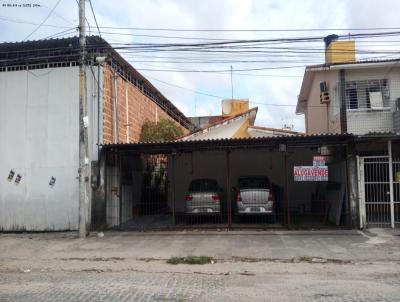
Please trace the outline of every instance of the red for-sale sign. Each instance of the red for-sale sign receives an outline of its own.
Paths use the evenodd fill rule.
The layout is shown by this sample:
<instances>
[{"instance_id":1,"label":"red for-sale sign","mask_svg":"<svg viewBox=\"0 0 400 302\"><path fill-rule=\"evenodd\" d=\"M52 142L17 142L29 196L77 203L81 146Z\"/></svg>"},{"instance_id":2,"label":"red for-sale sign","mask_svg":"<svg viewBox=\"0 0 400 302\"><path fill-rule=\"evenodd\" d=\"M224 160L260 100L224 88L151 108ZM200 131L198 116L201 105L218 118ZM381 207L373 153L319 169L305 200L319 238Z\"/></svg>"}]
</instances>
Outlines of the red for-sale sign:
<instances>
[{"instance_id":1,"label":"red for-sale sign","mask_svg":"<svg viewBox=\"0 0 400 302\"><path fill-rule=\"evenodd\" d=\"M295 166L294 169L294 180L297 181L328 181L328 167L326 166Z\"/></svg>"}]
</instances>

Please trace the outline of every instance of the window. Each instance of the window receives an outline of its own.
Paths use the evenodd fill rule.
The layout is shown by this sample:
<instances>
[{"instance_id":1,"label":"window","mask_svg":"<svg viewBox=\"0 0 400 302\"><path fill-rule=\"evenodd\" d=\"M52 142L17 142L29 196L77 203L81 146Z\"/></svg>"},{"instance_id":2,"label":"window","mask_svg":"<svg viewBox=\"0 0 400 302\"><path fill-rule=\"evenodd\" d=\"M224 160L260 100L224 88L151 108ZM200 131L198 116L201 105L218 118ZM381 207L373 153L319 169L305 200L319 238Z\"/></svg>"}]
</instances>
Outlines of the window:
<instances>
[{"instance_id":1,"label":"window","mask_svg":"<svg viewBox=\"0 0 400 302\"><path fill-rule=\"evenodd\" d=\"M253 189L254 188L269 188L269 181L267 177L248 177L244 178L240 178L238 182L239 182L239 188L244 189L249 188Z\"/></svg>"},{"instance_id":2,"label":"window","mask_svg":"<svg viewBox=\"0 0 400 302\"><path fill-rule=\"evenodd\" d=\"M212 179L196 179L196 180L191 181L189 190L192 192L201 192L214 191L218 191L218 184L216 180Z\"/></svg>"},{"instance_id":3,"label":"window","mask_svg":"<svg viewBox=\"0 0 400 302\"><path fill-rule=\"evenodd\" d=\"M389 106L390 100L390 94L388 82L386 79L381 79L379 80L373 80L351 81L345 83L345 95L346 99L347 109L381 109Z\"/></svg>"}]
</instances>

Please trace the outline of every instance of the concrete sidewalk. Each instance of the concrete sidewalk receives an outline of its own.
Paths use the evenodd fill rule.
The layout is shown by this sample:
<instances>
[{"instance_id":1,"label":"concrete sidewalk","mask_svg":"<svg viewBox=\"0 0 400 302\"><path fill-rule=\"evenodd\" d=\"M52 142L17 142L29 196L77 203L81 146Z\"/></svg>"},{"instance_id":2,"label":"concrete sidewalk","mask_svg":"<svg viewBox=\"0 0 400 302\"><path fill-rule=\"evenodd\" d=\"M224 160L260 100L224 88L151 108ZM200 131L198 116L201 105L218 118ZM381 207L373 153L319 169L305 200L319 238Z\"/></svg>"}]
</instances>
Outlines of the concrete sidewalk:
<instances>
[{"instance_id":1,"label":"concrete sidewalk","mask_svg":"<svg viewBox=\"0 0 400 302\"><path fill-rule=\"evenodd\" d=\"M93 234L88 239L78 239L74 233L0 234L0 301L105 301L267 301L388 301L397 301L400 294L400 235L389 231L375 230L367 232L337 230L333 231L236 231L232 232L202 231L158 232L106 232L104 238ZM169 264L165 261L172 256L183 256L200 255L215 257L212 263L203 265Z\"/></svg>"},{"instance_id":2,"label":"concrete sidewalk","mask_svg":"<svg viewBox=\"0 0 400 302\"><path fill-rule=\"evenodd\" d=\"M356 262L379 262L392 261L396 262L400 260L400 236L390 231L380 230L373 230L369 232L364 232L353 230L317 231L223 231L202 231L148 232L106 232L103 237L99 237L94 233L86 239L78 239L75 233L0 234L0 269L11 268L20 263L36 265L42 262L48 264L59 262L59 260L85 260L94 262L100 259L122 259L126 262L137 261L164 260L174 256L204 255L223 261L238 260L255 261L292 261L314 258Z\"/></svg>"}]
</instances>

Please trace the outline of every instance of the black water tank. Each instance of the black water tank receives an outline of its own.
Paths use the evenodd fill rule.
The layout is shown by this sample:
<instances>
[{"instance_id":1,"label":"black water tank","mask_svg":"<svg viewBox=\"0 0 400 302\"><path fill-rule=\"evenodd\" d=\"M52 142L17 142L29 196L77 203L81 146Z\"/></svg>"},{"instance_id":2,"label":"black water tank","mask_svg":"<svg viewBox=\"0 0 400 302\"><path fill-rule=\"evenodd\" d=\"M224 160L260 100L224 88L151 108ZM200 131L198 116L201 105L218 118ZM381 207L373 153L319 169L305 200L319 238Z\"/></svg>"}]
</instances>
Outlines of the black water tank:
<instances>
[{"instance_id":1,"label":"black water tank","mask_svg":"<svg viewBox=\"0 0 400 302\"><path fill-rule=\"evenodd\" d=\"M331 43L331 42L335 41L339 39L339 36L335 34L330 34L332 35L329 35L324 38L325 45L326 49Z\"/></svg>"}]
</instances>

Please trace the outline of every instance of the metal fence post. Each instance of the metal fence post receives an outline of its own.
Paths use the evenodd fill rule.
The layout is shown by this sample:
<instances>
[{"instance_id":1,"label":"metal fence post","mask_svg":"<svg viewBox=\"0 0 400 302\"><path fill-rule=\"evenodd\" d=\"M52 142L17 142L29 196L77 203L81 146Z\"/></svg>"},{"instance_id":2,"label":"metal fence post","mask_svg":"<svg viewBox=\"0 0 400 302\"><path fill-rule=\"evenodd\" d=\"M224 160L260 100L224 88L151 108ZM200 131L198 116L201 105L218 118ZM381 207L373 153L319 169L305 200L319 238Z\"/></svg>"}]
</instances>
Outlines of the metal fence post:
<instances>
[{"instance_id":1,"label":"metal fence post","mask_svg":"<svg viewBox=\"0 0 400 302\"><path fill-rule=\"evenodd\" d=\"M228 228L230 229L232 225L232 198L231 193L230 174L230 151L228 148L226 151L226 182L227 202L227 210L228 218L227 216Z\"/></svg>"},{"instance_id":2,"label":"metal fence post","mask_svg":"<svg viewBox=\"0 0 400 302\"><path fill-rule=\"evenodd\" d=\"M175 164L176 154L177 156L176 150L173 150L171 155L172 165L172 173L171 178L172 188L172 223L174 227L176 225L175 206Z\"/></svg>"},{"instance_id":3,"label":"metal fence post","mask_svg":"<svg viewBox=\"0 0 400 302\"><path fill-rule=\"evenodd\" d=\"M393 174L393 167L392 148L392 143L390 139L388 142L388 146L389 166L389 184L390 204L390 208L391 228L393 228L395 227L394 216L394 193Z\"/></svg>"},{"instance_id":4,"label":"metal fence post","mask_svg":"<svg viewBox=\"0 0 400 302\"><path fill-rule=\"evenodd\" d=\"M284 203L285 209L284 214L285 218L284 221L286 222L287 226L290 226L291 222L290 213L289 203L288 190L289 185L288 184L289 171L288 170L288 156L286 150L283 155L284 155Z\"/></svg>"},{"instance_id":5,"label":"metal fence post","mask_svg":"<svg viewBox=\"0 0 400 302\"><path fill-rule=\"evenodd\" d=\"M364 228L363 217L363 209L362 207L366 205L362 203L363 195L362 197L362 193L363 191L361 187L363 184L362 180L361 179L361 164L359 155L356 155L356 165L357 165L356 169L357 173L358 191L358 204L359 214L358 212L359 218L359 228L362 229Z\"/></svg>"}]
</instances>

